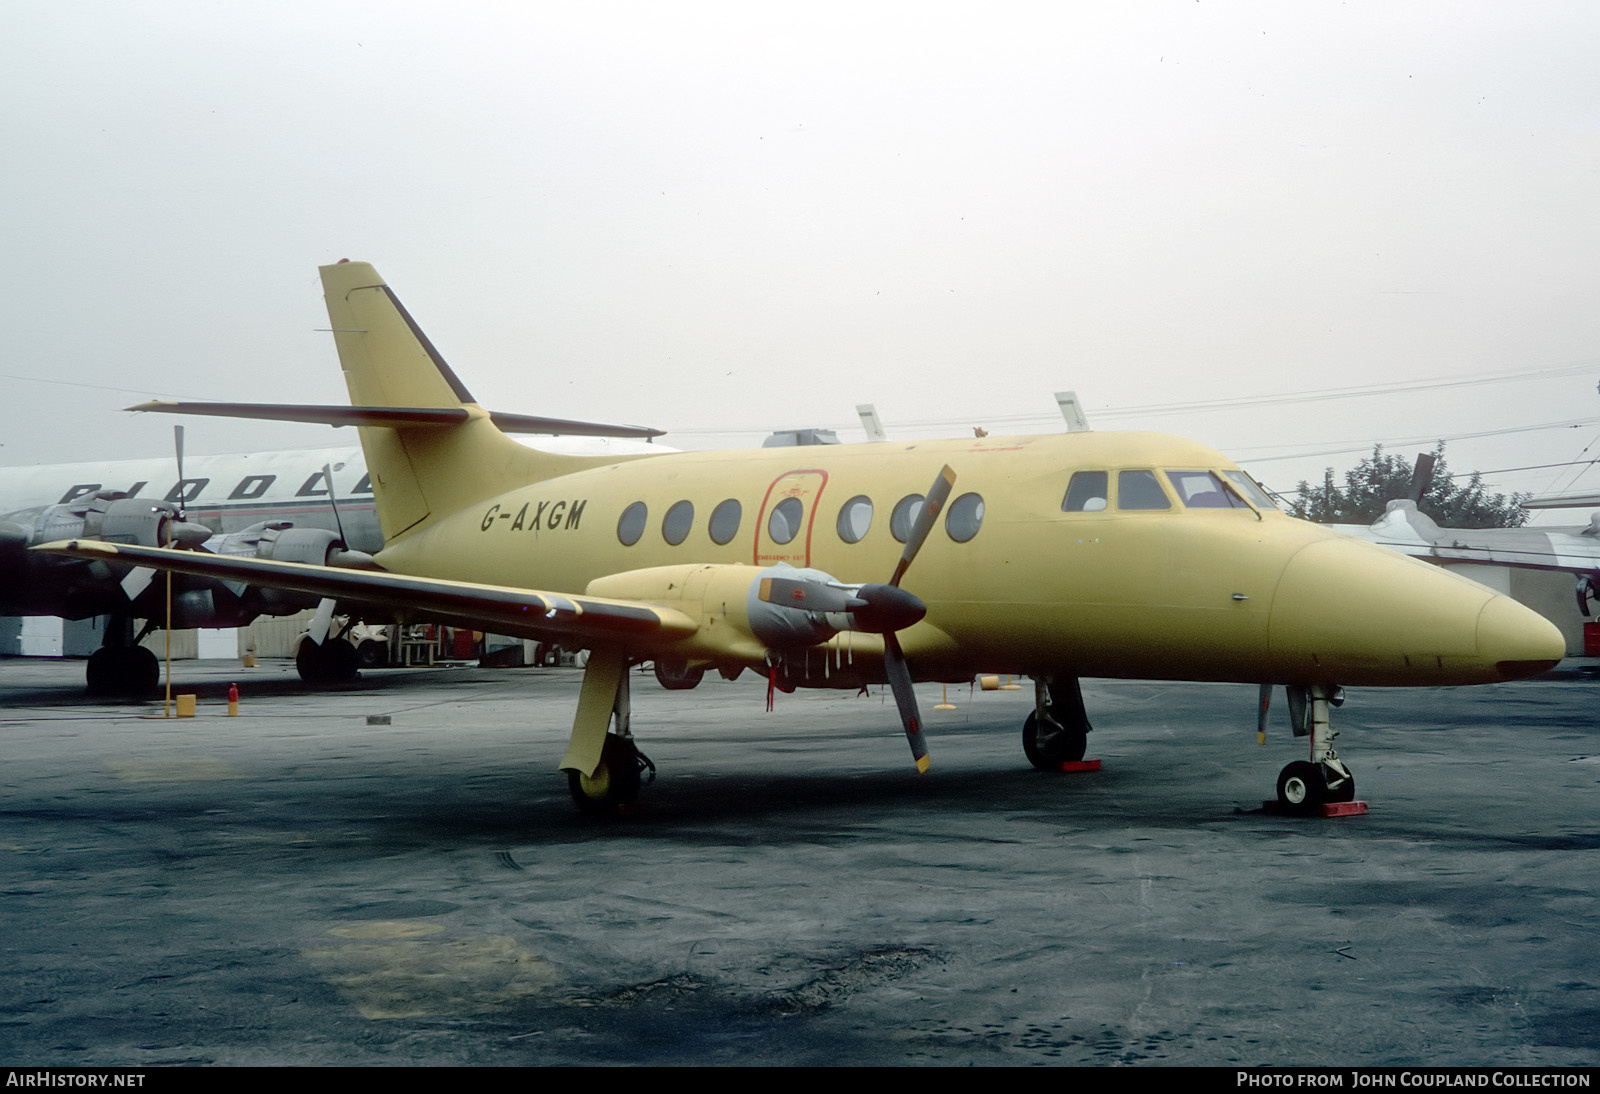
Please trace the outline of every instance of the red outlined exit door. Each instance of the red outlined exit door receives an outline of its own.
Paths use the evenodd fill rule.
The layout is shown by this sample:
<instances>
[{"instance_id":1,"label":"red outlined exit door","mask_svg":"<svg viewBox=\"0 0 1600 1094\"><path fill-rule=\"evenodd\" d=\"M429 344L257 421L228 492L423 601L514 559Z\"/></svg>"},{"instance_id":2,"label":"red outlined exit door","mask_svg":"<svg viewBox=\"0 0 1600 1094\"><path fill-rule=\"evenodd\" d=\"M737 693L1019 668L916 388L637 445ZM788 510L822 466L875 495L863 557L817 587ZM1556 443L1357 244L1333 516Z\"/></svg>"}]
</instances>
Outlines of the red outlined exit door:
<instances>
[{"instance_id":1,"label":"red outlined exit door","mask_svg":"<svg viewBox=\"0 0 1600 1094\"><path fill-rule=\"evenodd\" d=\"M817 506L827 482L827 473L819 469L800 469L786 472L769 485L758 519L755 539L754 564L760 567L782 562L797 567L809 566L812 529Z\"/></svg>"}]
</instances>

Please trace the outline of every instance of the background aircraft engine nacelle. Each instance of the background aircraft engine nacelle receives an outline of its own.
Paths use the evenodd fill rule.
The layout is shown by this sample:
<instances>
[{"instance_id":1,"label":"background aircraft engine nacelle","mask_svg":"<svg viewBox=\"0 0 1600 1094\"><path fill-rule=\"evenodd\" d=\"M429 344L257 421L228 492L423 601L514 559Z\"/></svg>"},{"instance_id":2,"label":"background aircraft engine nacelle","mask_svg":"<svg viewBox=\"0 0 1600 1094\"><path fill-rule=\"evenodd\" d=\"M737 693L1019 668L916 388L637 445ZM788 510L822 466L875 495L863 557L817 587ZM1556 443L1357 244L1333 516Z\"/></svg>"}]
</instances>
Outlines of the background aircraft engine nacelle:
<instances>
[{"instance_id":1,"label":"background aircraft engine nacelle","mask_svg":"<svg viewBox=\"0 0 1600 1094\"><path fill-rule=\"evenodd\" d=\"M56 505L13 515L12 521L26 529L28 546L64 539L92 537L98 533L89 531L89 508L86 503ZM98 512L94 524L98 527Z\"/></svg>"},{"instance_id":2,"label":"background aircraft engine nacelle","mask_svg":"<svg viewBox=\"0 0 1600 1094\"><path fill-rule=\"evenodd\" d=\"M169 503L99 494L85 499L12 514L6 521L7 540L22 539L29 546L66 539L98 538L110 542L143 546L166 546L169 542L202 543L212 532L205 526L182 521L175 506Z\"/></svg>"},{"instance_id":3,"label":"background aircraft engine nacelle","mask_svg":"<svg viewBox=\"0 0 1600 1094\"><path fill-rule=\"evenodd\" d=\"M224 587L212 586L185 590L175 594L172 601L172 625L175 630L194 628L216 628L240 626L248 623L257 613L244 609L240 600ZM158 595L150 610L159 618L166 608Z\"/></svg>"},{"instance_id":4,"label":"background aircraft engine nacelle","mask_svg":"<svg viewBox=\"0 0 1600 1094\"><path fill-rule=\"evenodd\" d=\"M270 527L260 535L255 552L257 558L317 565L328 565L335 552L343 550L345 545L337 534L324 528Z\"/></svg>"},{"instance_id":5,"label":"background aircraft engine nacelle","mask_svg":"<svg viewBox=\"0 0 1600 1094\"><path fill-rule=\"evenodd\" d=\"M181 525L176 508L167 503L142 502L135 499L120 499L109 503L100 519L99 537L109 542L132 544L142 546L167 546L169 535L173 541L193 542L194 536L179 536L178 529ZM198 538L202 541L210 536L210 530L206 529Z\"/></svg>"}]
</instances>

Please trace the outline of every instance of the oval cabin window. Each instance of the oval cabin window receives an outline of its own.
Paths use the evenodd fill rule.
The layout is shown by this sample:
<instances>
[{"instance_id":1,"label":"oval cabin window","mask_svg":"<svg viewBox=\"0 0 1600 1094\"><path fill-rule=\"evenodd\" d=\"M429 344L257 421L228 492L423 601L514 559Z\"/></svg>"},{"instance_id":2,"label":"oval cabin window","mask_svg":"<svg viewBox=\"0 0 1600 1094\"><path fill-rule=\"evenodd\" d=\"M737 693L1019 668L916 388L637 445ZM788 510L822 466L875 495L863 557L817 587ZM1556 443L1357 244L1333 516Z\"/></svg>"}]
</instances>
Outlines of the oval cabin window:
<instances>
[{"instance_id":1,"label":"oval cabin window","mask_svg":"<svg viewBox=\"0 0 1600 1094\"><path fill-rule=\"evenodd\" d=\"M631 546L637 543L643 534L648 516L648 511L644 502L636 501L626 508L619 519L617 530L618 539L624 546Z\"/></svg>"},{"instance_id":2,"label":"oval cabin window","mask_svg":"<svg viewBox=\"0 0 1600 1094\"><path fill-rule=\"evenodd\" d=\"M774 507L769 518L768 531L769 538L776 544L786 544L792 541L800 531L803 514L803 507L799 498L786 498Z\"/></svg>"},{"instance_id":3,"label":"oval cabin window","mask_svg":"<svg viewBox=\"0 0 1600 1094\"><path fill-rule=\"evenodd\" d=\"M837 523L837 530L840 537L844 542L853 544L861 541L870 529L873 513L872 501L864 495L857 495L846 502L840 511Z\"/></svg>"},{"instance_id":4,"label":"oval cabin window","mask_svg":"<svg viewBox=\"0 0 1600 1094\"><path fill-rule=\"evenodd\" d=\"M743 511L740 502L735 499L727 499L717 505L712 513L709 524L709 534L714 543L725 546L737 535Z\"/></svg>"},{"instance_id":5,"label":"oval cabin window","mask_svg":"<svg viewBox=\"0 0 1600 1094\"><path fill-rule=\"evenodd\" d=\"M693 504L686 500L681 500L670 507L663 519L662 534L667 543L675 546L680 544L687 538L692 526L694 514Z\"/></svg>"},{"instance_id":6,"label":"oval cabin window","mask_svg":"<svg viewBox=\"0 0 1600 1094\"><path fill-rule=\"evenodd\" d=\"M982 497L975 493L967 493L957 498L948 508L945 522L947 532L952 539L959 543L969 542L978 533L983 519L985 507Z\"/></svg>"},{"instance_id":7,"label":"oval cabin window","mask_svg":"<svg viewBox=\"0 0 1600 1094\"><path fill-rule=\"evenodd\" d=\"M906 543L917 518L920 514L924 503L924 495L912 494L901 499L892 510L890 521L890 531L894 538L901 543Z\"/></svg>"}]
</instances>

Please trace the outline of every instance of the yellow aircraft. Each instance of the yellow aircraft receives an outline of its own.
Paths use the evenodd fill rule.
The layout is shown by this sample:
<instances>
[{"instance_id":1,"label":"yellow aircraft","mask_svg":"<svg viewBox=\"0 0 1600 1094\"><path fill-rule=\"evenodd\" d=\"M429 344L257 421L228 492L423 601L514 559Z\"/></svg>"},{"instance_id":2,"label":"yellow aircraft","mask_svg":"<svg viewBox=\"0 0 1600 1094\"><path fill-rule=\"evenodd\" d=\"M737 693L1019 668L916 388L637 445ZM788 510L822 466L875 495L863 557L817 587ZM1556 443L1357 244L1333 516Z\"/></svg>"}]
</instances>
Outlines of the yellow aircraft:
<instances>
[{"instance_id":1,"label":"yellow aircraft","mask_svg":"<svg viewBox=\"0 0 1600 1094\"><path fill-rule=\"evenodd\" d=\"M1088 723L1077 682L1083 676L1287 684L1303 698L1311 753L1279 775L1279 799L1293 807L1354 798L1354 778L1335 752L1328 714L1342 685L1431 686L1503 681L1544 672L1564 655L1560 632L1536 613L1476 583L1281 513L1235 463L1203 445L1158 433L1100 432L620 457L561 456L529 449L501 434L370 264L343 261L320 270L352 407L301 407L304 419L358 425L386 546L361 570L82 540L42 549L304 591L591 651L563 768L580 808L608 813L635 800L647 762L635 747L629 715L628 666L653 658L689 687L709 668L731 677L752 668L779 689L889 683L919 771L930 762L912 681L967 681L979 672L1033 675L1037 702L1022 731L1028 759L1043 769L1083 757Z\"/></svg>"}]
</instances>

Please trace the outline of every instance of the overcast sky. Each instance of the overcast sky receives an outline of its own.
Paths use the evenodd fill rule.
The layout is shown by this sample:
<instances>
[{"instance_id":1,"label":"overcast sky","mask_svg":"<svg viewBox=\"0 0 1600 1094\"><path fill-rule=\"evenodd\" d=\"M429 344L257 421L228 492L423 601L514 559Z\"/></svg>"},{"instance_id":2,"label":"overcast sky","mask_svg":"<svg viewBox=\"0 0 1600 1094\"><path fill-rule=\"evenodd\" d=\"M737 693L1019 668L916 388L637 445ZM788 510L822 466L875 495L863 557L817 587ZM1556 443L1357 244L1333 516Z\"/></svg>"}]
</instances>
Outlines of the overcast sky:
<instances>
[{"instance_id":1,"label":"overcast sky","mask_svg":"<svg viewBox=\"0 0 1600 1094\"><path fill-rule=\"evenodd\" d=\"M498 410L657 425L683 448L755 445L769 429L815 425L861 440L854 404L872 401L896 438L1059 430L1052 392L1075 388L1095 426L1178 432L1221 448L1280 490L1383 441L1408 455L1444 436L1454 470L1492 470L1600 457L1600 3L1482 2L761 3L275 3L10 0L0 7L0 200L7 228L0 252L0 465L159 455L171 447L171 420L119 409L144 398L344 402L315 267L345 257L374 262L481 402ZM353 431L191 419L186 427L194 453L354 442ZM1600 489L1600 472L1549 468L1490 476L1499 490ZM1485 378L1347 398L1311 394ZM1226 404L1206 413L1165 408L1204 400Z\"/></svg>"}]
</instances>

